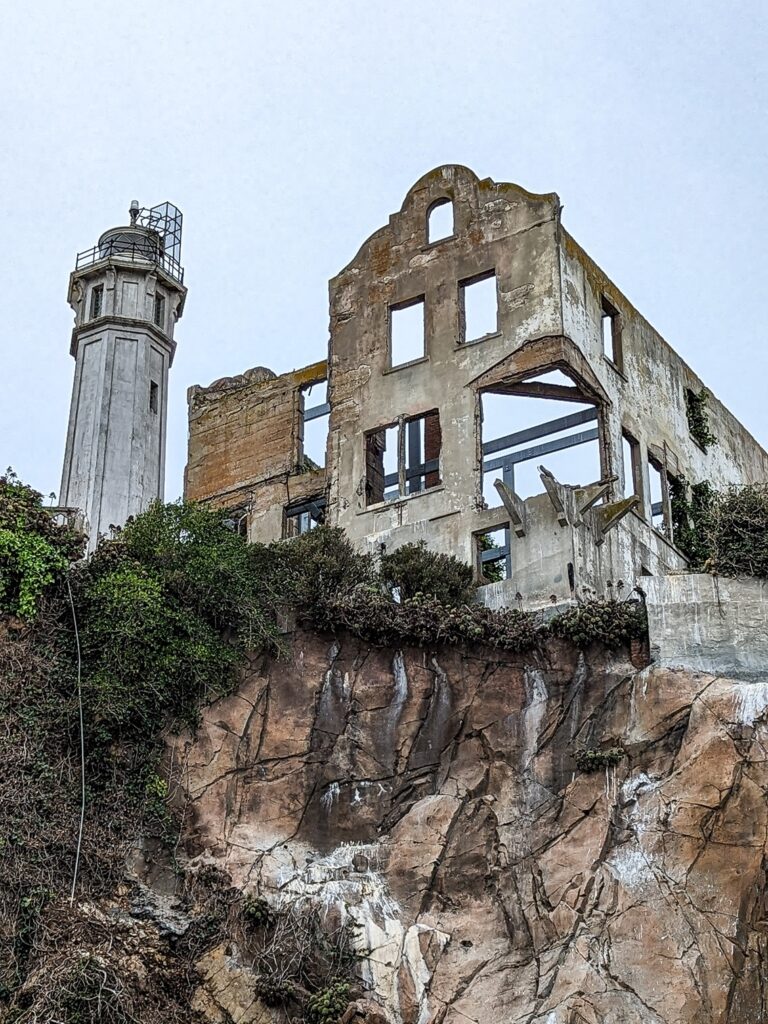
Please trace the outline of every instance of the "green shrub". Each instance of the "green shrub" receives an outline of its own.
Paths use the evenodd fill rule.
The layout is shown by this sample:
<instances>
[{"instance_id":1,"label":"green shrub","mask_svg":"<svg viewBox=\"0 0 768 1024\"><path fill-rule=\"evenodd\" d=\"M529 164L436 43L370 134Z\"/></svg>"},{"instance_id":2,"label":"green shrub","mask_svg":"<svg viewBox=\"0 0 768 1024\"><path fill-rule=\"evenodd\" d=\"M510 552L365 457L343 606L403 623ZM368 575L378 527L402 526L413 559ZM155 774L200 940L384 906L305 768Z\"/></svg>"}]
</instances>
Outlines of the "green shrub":
<instances>
[{"instance_id":1,"label":"green shrub","mask_svg":"<svg viewBox=\"0 0 768 1024\"><path fill-rule=\"evenodd\" d=\"M672 491L672 510L675 543L689 560L691 571L707 571L723 575L768 578L768 484L735 485L722 492L716 492L706 480L690 487L690 500L686 496L684 482L676 482Z\"/></svg>"},{"instance_id":2,"label":"green shrub","mask_svg":"<svg viewBox=\"0 0 768 1024\"><path fill-rule=\"evenodd\" d=\"M70 562L82 553L84 537L68 527L58 525L42 504L42 495L19 481L12 470L0 478L0 613L16 615L26 620L35 619L43 593L63 574Z\"/></svg>"},{"instance_id":3,"label":"green shrub","mask_svg":"<svg viewBox=\"0 0 768 1024\"><path fill-rule=\"evenodd\" d=\"M398 590L401 601L415 598L419 594L433 598L448 606L468 604L474 599L475 591L472 568L454 557L430 551L423 540L417 543L406 544L381 558L380 569L382 579L389 589Z\"/></svg>"},{"instance_id":4,"label":"green shrub","mask_svg":"<svg viewBox=\"0 0 768 1024\"><path fill-rule=\"evenodd\" d=\"M276 920L276 913L270 906L267 901L262 898L251 895L246 895L243 899L241 909L241 915L244 921L250 926L256 928L269 928L273 926Z\"/></svg>"},{"instance_id":5,"label":"green shrub","mask_svg":"<svg viewBox=\"0 0 768 1024\"><path fill-rule=\"evenodd\" d=\"M275 603L300 609L308 619L320 629L332 628L334 621L334 609L337 603L344 600L353 592L368 590L374 594L382 590L372 557L356 552L342 529L320 526L311 531L287 542L283 541L266 546L254 545L252 551L253 564L259 577L270 580L277 597Z\"/></svg>"},{"instance_id":6,"label":"green shrub","mask_svg":"<svg viewBox=\"0 0 768 1024\"><path fill-rule=\"evenodd\" d=\"M91 746L102 746L118 739L145 738L160 729L167 715L193 721L198 703L225 691L233 680L232 670L241 654L210 622L186 606L165 585L161 574L131 559L124 550L116 560L114 549L78 567L73 583L79 621L83 666L82 691Z\"/></svg>"},{"instance_id":7,"label":"green shrub","mask_svg":"<svg viewBox=\"0 0 768 1024\"><path fill-rule=\"evenodd\" d=\"M238 641L245 649L274 648L278 636L274 622L274 606L279 602L278 581L259 571L258 556L242 537L225 527L221 512L195 503L178 502L170 504L155 503L148 511L130 521L122 532L120 541L127 555L156 575L166 591L171 594L190 612L198 616L219 632Z\"/></svg>"},{"instance_id":8,"label":"green shrub","mask_svg":"<svg viewBox=\"0 0 768 1024\"><path fill-rule=\"evenodd\" d=\"M622 747L613 747L606 749L588 748L578 751L575 756L577 768L584 773L591 773L606 767L614 766L626 757L626 753Z\"/></svg>"},{"instance_id":9,"label":"green shrub","mask_svg":"<svg viewBox=\"0 0 768 1024\"><path fill-rule=\"evenodd\" d=\"M756 484L739 487L733 486L717 496L708 509L704 523L709 553L707 568L714 572L727 576L748 576L768 579L768 484Z\"/></svg>"},{"instance_id":10,"label":"green shrub","mask_svg":"<svg viewBox=\"0 0 768 1024\"><path fill-rule=\"evenodd\" d=\"M671 490L671 507L674 543L689 561L692 570L702 570L711 556L710 518L717 495L707 480L690 487L690 500L686 495L686 485L684 480L672 477Z\"/></svg>"},{"instance_id":11,"label":"green shrub","mask_svg":"<svg viewBox=\"0 0 768 1024\"><path fill-rule=\"evenodd\" d=\"M349 1005L350 984L346 982L335 982L323 990L310 997L307 1003L305 1018L308 1024L336 1024Z\"/></svg>"},{"instance_id":12,"label":"green shrub","mask_svg":"<svg viewBox=\"0 0 768 1024\"><path fill-rule=\"evenodd\" d=\"M580 648L585 648L596 642L610 649L615 649L632 640L644 637L647 632L647 619L643 605L636 601L591 601L568 610L551 620L550 625L551 632L555 635L569 640Z\"/></svg>"}]
</instances>

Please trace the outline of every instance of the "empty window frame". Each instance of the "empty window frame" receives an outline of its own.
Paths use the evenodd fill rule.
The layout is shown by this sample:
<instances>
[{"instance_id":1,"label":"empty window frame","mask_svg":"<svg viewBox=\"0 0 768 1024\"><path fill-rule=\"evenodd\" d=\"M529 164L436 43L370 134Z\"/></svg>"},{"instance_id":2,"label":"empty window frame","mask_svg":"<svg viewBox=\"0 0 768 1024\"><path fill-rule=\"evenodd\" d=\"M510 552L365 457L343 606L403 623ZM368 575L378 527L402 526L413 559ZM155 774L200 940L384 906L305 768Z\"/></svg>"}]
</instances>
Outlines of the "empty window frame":
<instances>
[{"instance_id":1,"label":"empty window frame","mask_svg":"<svg viewBox=\"0 0 768 1024\"><path fill-rule=\"evenodd\" d=\"M648 470L651 523L657 529L670 537L671 523L669 511L669 491L668 484L663 467L659 461L648 452Z\"/></svg>"},{"instance_id":2,"label":"empty window frame","mask_svg":"<svg viewBox=\"0 0 768 1024\"><path fill-rule=\"evenodd\" d=\"M436 200L429 208L427 215L427 243L431 244L450 237L454 236L454 210L452 201L447 198Z\"/></svg>"},{"instance_id":3,"label":"empty window frame","mask_svg":"<svg viewBox=\"0 0 768 1024\"><path fill-rule=\"evenodd\" d=\"M465 344L479 341L498 333L498 306L497 285L495 271L490 271L481 275L459 282L460 343Z\"/></svg>"},{"instance_id":4,"label":"empty window frame","mask_svg":"<svg viewBox=\"0 0 768 1024\"><path fill-rule=\"evenodd\" d=\"M601 335L603 352L604 356L620 370L623 370L623 361L621 323L621 317L616 309L604 295L601 300Z\"/></svg>"},{"instance_id":5,"label":"empty window frame","mask_svg":"<svg viewBox=\"0 0 768 1024\"><path fill-rule=\"evenodd\" d=\"M474 535L476 558L477 577L482 585L495 582L499 582L511 578L511 563L510 532L508 527L502 525Z\"/></svg>"},{"instance_id":6,"label":"empty window frame","mask_svg":"<svg viewBox=\"0 0 768 1024\"><path fill-rule=\"evenodd\" d=\"M159 386L157 382L151 380L150 384L149 397L149 408L152 413L157 414L159 409Z\"/></svg>"},{"instance_id":7,"label":"empty window frame","mask_svg":"<svg viewBox=\"0 0 768 1024\"><path fill-rule=\"evenodd\" d=\"M389 342L390 366L394 367L416 361L425 357L426 353L425 332L425 304L424 295L412 300L392 306L389 310Z\"/></svg>"},{"instance_id":8,"label":"empty window frame","mask_svg":"<svg viewBox=\"0 0 768 1024\"><path fill-rule=\"evenodd\" d=\"M499 478L523 500L545 491L537 467L543 463L561 483L575 485L592 483L603 477L599 437L599 414L595 405L566 374L553 369L529 379L481 393L483 473L482 493L486 507L498 507L502 503L494 484Z\"/></svg>"},{"instance_id":9,"label":"empty window frame","mask_svg":"<svg viewBox=\"0 0 768 1024\"><path fill-rule=\"evenodd\" d=\"M326 452L328 433L330 408L327 398L327 380L311 384L301 392L301 444L300 467L304 470L311 470L323 468L326 462Z\"/></svg>"},{"instance_id":10,"label":"empty window frame","mask_svg":"<svg viewBox=\"0 0 768 1024\"><path fill-rule=\"evenodd\" d=\"M154 310L153 315L154 323L162 329L165 323L165 312L166 298L160 293L156 291L154 299Z\"/></svg>"},{"instance_id":11,"label":"empty window frame","mask_svg":"<svg viewBox=\"0 0 768 1024\"><path fill-rule=\"evenodd\" d=\"M227 516L223 521L223 525L232 532L248 540L248 521L249 517L247 508L242 506L241 507L228 510Z\"/></svg>"},{"instance_id":12,"label":"empty window frame","mask_svg":"<svg viewBox=\"0 0 768 1024\"><path fill-rule=\"evenodd\" d=\"M284 514L283 537L288 538L298 536L309 532L325 521L326 500L324 496L319 495L285 507Z\"/></svg>"},{"instance_id":13,"label":"empty window frame","mask_svg":"<svg viewBox=\"0 0 768 1024\"><path fill-rule=\"evenodd\" d=\"M368 506L418 493L441 484L440 469L441 431L438 410L431 411L416 417L402 418L396 423L365 434L366 480L366 502Z\"/></svg>"},{"instance_id":14,"label":"empty window frame","mask_svg":"<svg viewBox=\"0 0 768 1024\"><path fill-rule=\"evenodd\" d=\"M642 475L641 454L639 442L626 430L622 430L623 496L628 497L635 495L642 497L643 492L642 483ZM642 514L642 503L640 510Z\"/></svg>"},{"instance_id":15,"label":"empty window frame","mask_svg":"<svg viewBox=\"0 0 768 1024\"><path fill-rule=\"evenodd\" d=\"M103 294L104 290L103 285L98 285L92 288L90 303L90 319L96 318L102 315L103 305Z\"/></svg>"}]
</instances>

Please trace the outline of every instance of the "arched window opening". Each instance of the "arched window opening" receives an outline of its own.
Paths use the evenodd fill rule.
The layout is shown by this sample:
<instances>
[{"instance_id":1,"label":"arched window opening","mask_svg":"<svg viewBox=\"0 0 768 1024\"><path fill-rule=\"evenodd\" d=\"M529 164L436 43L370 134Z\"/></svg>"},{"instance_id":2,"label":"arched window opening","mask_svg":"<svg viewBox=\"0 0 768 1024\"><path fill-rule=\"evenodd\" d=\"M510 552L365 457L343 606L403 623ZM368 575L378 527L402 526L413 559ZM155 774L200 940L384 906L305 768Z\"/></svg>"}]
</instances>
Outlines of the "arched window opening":
<instances>
[{"instance_id":1,"label":"arched window opening","mask_svg":"<svg viewBox=\"0 0 768 1024\"><path fill-rule=\"evenodd\" d=\"M452 236L454 232L454 213L452 200L446 198L437 201L430 206L427 217L427 240L430 244Z\"/></svg>"}]
</instances>

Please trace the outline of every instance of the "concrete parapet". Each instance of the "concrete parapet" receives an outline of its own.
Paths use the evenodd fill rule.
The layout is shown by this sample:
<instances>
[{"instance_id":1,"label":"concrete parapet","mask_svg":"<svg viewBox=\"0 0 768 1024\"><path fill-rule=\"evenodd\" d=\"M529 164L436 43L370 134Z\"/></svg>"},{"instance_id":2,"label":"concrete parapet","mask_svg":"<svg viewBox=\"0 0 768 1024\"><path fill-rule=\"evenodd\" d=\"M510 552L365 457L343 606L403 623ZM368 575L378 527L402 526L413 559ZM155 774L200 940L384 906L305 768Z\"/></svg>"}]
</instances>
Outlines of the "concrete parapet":
<instances>
[{"instance_id":1,"label":"concrete parapet","mask_svg":"<svg viewBox=\"0 0 768 1024\"><path fill-rule=\"evenodd\" d=\"M753 579L728 579L707 574L682 574L649 577L642 581L646 595L652 658L665 667L690 669L735 679L768 680L768 581Z\"/></svg>"}]
</instances>

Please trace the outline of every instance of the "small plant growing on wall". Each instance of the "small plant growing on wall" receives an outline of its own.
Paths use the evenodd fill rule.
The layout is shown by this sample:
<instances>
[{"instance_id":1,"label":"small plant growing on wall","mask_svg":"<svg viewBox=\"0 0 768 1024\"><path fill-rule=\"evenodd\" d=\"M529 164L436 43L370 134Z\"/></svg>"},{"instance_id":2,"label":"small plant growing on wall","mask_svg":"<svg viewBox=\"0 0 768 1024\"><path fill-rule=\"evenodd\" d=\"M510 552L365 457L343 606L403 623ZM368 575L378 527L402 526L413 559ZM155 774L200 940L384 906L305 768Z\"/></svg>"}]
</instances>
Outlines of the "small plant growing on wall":
<instances>
[{"instance_id":1,"label":"small plant growing on wall","mask_svg":"<svg viewBox=\"0 0 768 1024\"><path fill-rule=\"evenodd\" d=\"M707 389L703 389L697 393L690 389L686 389L685 396L687 417L690 435L705 452L713 445L717 443L717 439L710 429L708 417L707 402L710 395Z\"/></svg>"},{"instance_id":2,"label":"small plant growing on wall","mask_svg":"<svg viewBox=\"0 0 768 1024\"><path fill-rule=\"evenodd\" d=\"M627 755L622 747L612 747L603 750L595 748L586 748L576 752L575 759L577 768L584 773L592 773L604 768L615 766Z\"/></svg>"}]
</instances>

